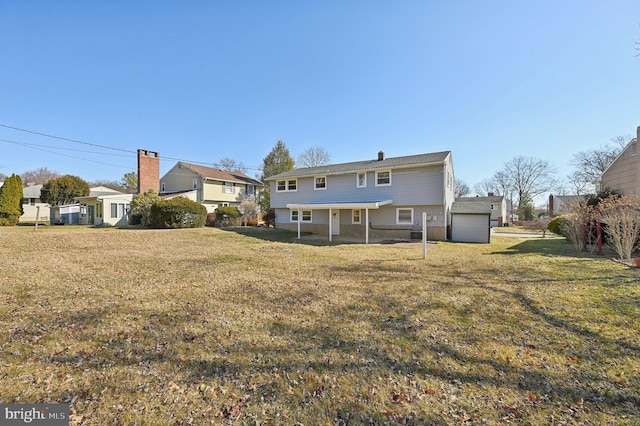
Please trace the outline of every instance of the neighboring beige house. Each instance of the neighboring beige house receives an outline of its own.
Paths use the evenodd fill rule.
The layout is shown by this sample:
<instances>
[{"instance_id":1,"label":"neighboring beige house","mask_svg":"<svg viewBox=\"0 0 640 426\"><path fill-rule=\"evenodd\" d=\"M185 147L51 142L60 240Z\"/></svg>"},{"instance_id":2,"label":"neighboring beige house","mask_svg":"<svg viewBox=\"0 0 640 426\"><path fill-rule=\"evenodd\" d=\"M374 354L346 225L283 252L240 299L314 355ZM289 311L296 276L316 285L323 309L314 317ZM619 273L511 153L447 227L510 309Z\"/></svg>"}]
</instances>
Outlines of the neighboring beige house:
<instances>
[{"instance_id":1,"label":"neighboring beige house","mask_svg":"<svg viewBox=\"0 0 640 426\"><path fill-rule=\"evenodd\" d=\"M491 214L490 217L490 227L499 227L504 226L504 224L508 222L507 211L507 203L504 196L498 196L490 195L485 197L460 197L455 200L455 203L464 203L473 202L489 206ZM459 210L466 213L466 209Z\"/></svg>"},{"instance_id":2,"label":"neighboring beige house","mask_svg":"<svg viewBox=\"0 0 640 426\"><path fill-rule=\"evenodd\" d=\"M133 198L134 194L125 194L120 192L103 186L90 188L90 195L83 197L77 197L76 200L79 205L79 223L100 226L100 225L123 226L128 225L129 221L130 204Z\"/></svg>"},{"instance_id":3,"label":"neighboring beige house","mask_svg":"<svg viewBox=\"0 0 640 426\"><path fill-rule=\"evenodd\" d=\"M49 209L50 205L46 203L42 203L40 199L40 192L43 185L30 185L23 188L23 198L22 202L23 212L19 219L20 222L35 222L38 215L38 209L39 211L39 221L49 221Z\"/></svg>"},{"instance_id":4,"label":"neighboring beige house","mask_svg":"<svg viewBox=\"0 0 640 426\"><path fill-rule=\"evenodd\" d=\"M162 197L182 196L202 204L206 207L208 212L213 212L216 208L224 206L238 206L244 201L248 200L257 201L257 196L263 187L262 183L242 173L236 172L230 172L183 162L179 162L160 179L160 193Z\"/></svg>"},{"instance_id":5,"label":"neighboring beige house","mask_svg":"<svg viewBox=\"0 0 640 426\"><path fill-rule=\"evenodd\" d=\"M637 137L631 140L629 143L609 167L601 175L598 187L599 190L612 190L623 195L628 195L633 194L640 195L640 157L638 154L638 143L640 140L640 125L637 129Z\"/></svg>"}]
</instances>

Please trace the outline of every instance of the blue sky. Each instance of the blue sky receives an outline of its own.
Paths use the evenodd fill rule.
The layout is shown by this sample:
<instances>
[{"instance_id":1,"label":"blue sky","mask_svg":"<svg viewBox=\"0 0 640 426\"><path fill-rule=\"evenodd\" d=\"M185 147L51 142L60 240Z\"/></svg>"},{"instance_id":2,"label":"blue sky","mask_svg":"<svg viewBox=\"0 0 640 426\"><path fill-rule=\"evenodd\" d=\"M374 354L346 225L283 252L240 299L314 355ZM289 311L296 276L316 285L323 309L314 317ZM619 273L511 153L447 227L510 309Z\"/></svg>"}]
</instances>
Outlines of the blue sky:
<instances>
[{"instance_id":1,"label":"blue sky","mask_svg":"<svg viewBox=\"0 0 640 426\"><path fill-rule=\"evenodd\" d=\"M0 124L124 150L108 150L0 127L0 139L43 146L33 147L0 141L0 172L8 175L44 167L90 180L116 180L136 168L135 149L157 150L163 158L215 163L225 156L246 164L252 177L278 139L284 140L294 158L310 146L323 146L331 155L333 163L371 159L382 149L388 157L452 150L456 175L472 187L516 155L534 156L553 162L561 178L573 170L568 161L574 153L604 145L615 135L634 134L640 122L640 59L635 41L640 41L640 1L630 1L408 1L141 1L0 1ZM163 159L160 173L167 172L176 160Z\"/></svg>"}]
</instances>

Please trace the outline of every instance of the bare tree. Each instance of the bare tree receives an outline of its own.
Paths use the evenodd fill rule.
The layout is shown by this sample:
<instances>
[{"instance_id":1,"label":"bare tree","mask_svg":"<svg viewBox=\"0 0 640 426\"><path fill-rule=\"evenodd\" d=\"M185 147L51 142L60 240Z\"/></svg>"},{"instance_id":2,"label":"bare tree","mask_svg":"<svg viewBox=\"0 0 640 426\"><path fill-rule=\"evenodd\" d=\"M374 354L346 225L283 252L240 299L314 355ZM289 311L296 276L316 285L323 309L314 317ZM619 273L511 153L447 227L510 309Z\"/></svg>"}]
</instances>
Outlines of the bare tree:
<instances>
[{"instance_id":1,"label":"bare tree","mask_svg":"<svg viewBox=\"0 0 640 426\"><path fill-rule=\"evenodd\" d=\"M30 184L44 184L51 180L58 178L61 176L59 173L51 170L46 167L42 167L34 170L30 170L23 173L21 175L22 180L25 185Z\"/></svg>"},{"instance_id":2,"label":"bare tree","mask_svg":"<svg viewBox=\"0 0 640 426\"><path fill-rule=\"evenodd\" d=\"M495 175L500 175L500 180L510 188L517 197L518 201L527 197L533 199L537 196L549 191L557 185L557 180L555 177L556 170L548 161L532 157L517 156L505 164L503 170Z\"/></svg>"},{"instance_id":3,"label":"bare tree","mask_svg":"<svg viewBox=\"0 0 640 426\"><path fill-rule=\"evenodd\" d=\"M244 226L247 226L248 222L253 220L257 221L257 215L259 212L259 207L257 203L252 201L243 201L240 205L238 209L242 215L242 221L244 224Z\"/></svg>"},{"instance_id":4,"label":"bare tree","mask_svg":"<svg viewBox=\"0 0 640 426\"><path fill-rule=\"evenodd\" d=\"M308 148L300 154L298 158L298 164L303 167L315 167L325 165L329 163L331 158L328 151L322 147L318 146Z\"/></svg>"},{"instance_id":5,"label":"bare tree","mask_svg":"<svg viewBox=\"0 0 640 426\"><path fill-rule=\"evenodd\" d=\"M613 162L626 146L633 137L629 135L620 135L610 139L613 144L608 144L595 149L579 152L573 155L570 164L576 168L572 175L572 181L580 180L585 184L593 184L599 179L601 175Z\"/></svg>"},{"instance_id":6,"label":"bare tree","mask_svg":"<svg viewBox=\"0 0 640 426\"><path fill-rule=\"evenodd\" d=\"M471 192L470 187L462 180L458 178L455 178L454 183L454 197L457 198L463 197L467 195Z\"/></svg>"},{"instance_id":7,"label":"bare tree","mask_svg":"<svg viewBox=\"0 0 640 426\"><path fill-rule=\"evenodd\" d=\"M485 179L480 182L474 185L474 189L475 193L479 196L486 196L490 193L494 193L494 195L499 195L501 194L499 190L495 185L495 182L491 179Z\"/></svg>"},{"instance_id":8,"label":"bare tree","mask_svg":"<svg viewBox=\"0 0 640 426\"><path fill-rule=\"evenodd\" d=\"M608 237L606 241L619 256L621 260L630 261L633 252L640 248L640 216L638 206L638 199L636 195L619 196L610 197L602 201L601 213L600 220L608 226L606 230Z\"/></svg>"},{"instance_id":9,"label":"bare tree","mask_svg":"<svg viewBox=\"0 0 640 426\"><path fill-rule=\"evenodd\" d=\"M221 170L224 170L230 172L238 172L246 175L248 168L241 162L237 162L234 160L227 157L223 157L217 164Z\"/></svg>"},{"instance_id":10,"label":"bare tree","mask_svg":"<svg viewBox=\"0 0 640 426\"><path fill-rule=\"evenodd\" d=\"M570 188L570 195L585 195L594 192L595 188L593 184L585 180L582 175L578 170L574 170L571 174L567 176L567 182ZM562 192L558 191L558 195L567 195L566 192Z\"/></svg>"}]
</instances>

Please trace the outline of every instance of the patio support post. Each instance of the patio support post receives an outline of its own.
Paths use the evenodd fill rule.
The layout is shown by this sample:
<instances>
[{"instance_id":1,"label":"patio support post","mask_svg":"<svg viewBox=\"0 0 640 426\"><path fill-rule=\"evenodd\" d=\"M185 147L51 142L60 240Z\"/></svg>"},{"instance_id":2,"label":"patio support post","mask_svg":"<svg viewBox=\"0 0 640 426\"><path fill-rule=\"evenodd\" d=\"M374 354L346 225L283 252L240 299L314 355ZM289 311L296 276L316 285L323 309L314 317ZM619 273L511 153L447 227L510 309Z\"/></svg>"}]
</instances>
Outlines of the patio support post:
<instances>
[{"instance_id":1,"label":"patio support post","mask_svg":"<svg viewBox=\"0 0 640 426\"><path fill-rule=\"evenodd\" d=\"M333 209L329 208L329 242L332 242L332 210Z\"/></svg>"},{"instance_id":2,"label":"patio support post","mask_svg":"<svg viewBox=\"0 0 640 426\"><path fill-rule=\"evenodd\" d=\"M365 244L368 244L369 242L369 210L367 207L365 210L365 229L366 227L365 236Z\"/></svg>"},{"instance_id":3,"label":"patio support post","mask_svg":"<svg viewBox=\"0 0 640 426\"><path fill-rule=\"evenodd\" d=\"M298 239L301 239L301 221L300 223L301 218L301 214L302 214L301 210L298 210L297 227L298 235Z\"/></svg>"}]
</instances>

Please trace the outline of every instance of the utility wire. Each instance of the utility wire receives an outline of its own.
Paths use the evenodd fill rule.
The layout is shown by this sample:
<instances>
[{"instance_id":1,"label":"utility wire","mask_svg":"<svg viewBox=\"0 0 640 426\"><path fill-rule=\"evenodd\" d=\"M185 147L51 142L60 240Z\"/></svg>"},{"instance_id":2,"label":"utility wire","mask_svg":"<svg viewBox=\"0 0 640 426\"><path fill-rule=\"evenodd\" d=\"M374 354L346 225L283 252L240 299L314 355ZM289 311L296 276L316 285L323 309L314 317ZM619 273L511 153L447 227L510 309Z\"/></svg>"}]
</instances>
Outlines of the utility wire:
<instances>
[{"instance_id":1,"label":"utility wire","mask_svg":"<svg viewBox=\"0 0 640 426\"><path fill-rule=\"evenodd\" d=\"M137 151L135 151L118 148L97 144L81 141L64 137L57 136L45 133L24 129L0 123L0 127L24 132L65 141L107 149L137 154ZM198 161L194 161L169 157L160 157L163 159L178 161L194 164L220 166L220 163L215 163ZM252 167L244 166L249 170L256 170L261 171L263 167ZM3 140L4 141L19 144L19 143ZM109 155L105 153L97 153L100 154ZM86 160L89 161L98 162L93 160ZM64 148L55 148L59 150ZM70 157L74 159L78 157Z\"/></svg>"}]
</instances>

